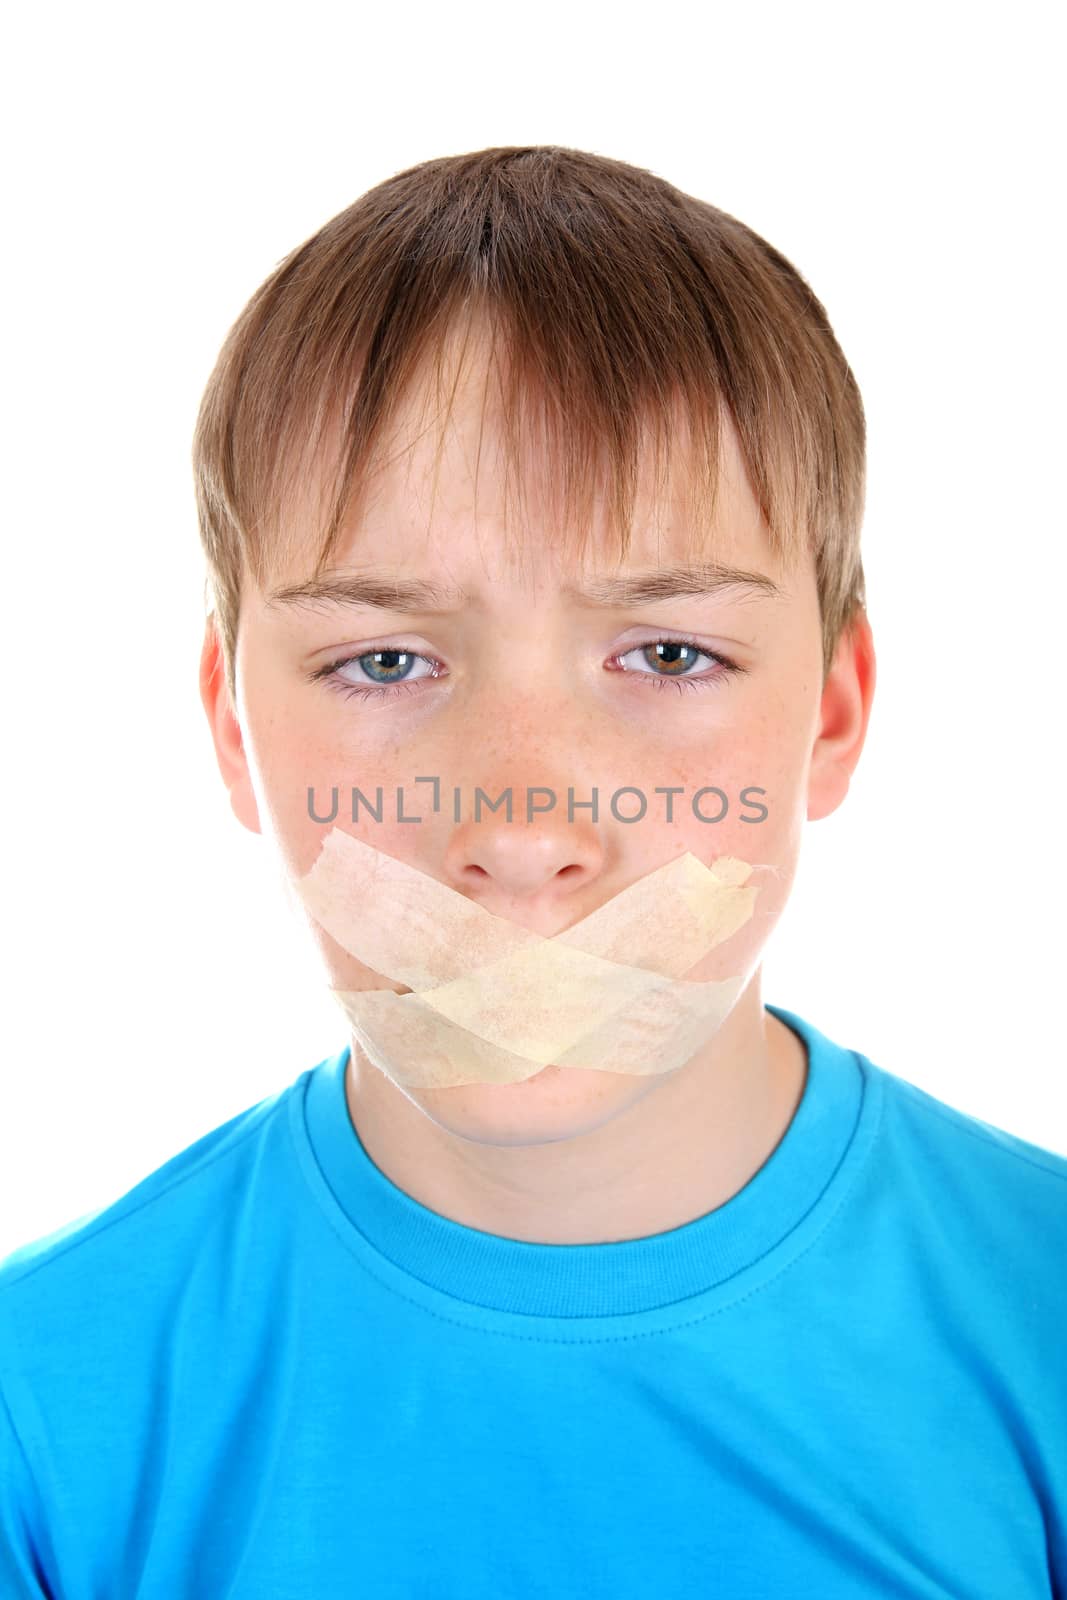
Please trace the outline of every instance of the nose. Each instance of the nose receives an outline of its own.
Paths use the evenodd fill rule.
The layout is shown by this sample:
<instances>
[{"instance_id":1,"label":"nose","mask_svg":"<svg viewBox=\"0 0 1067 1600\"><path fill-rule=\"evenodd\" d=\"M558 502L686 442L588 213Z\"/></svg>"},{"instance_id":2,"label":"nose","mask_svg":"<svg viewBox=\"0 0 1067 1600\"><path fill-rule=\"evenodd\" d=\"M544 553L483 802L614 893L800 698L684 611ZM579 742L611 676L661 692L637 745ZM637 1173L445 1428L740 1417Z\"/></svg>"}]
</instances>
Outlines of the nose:
<instances>
[{"instance_id":1,"label":"nose","mask_svg":"<svg viewBox=\"0 0 1067 1600\"><path fill-rule=\"evenodd\" d=\"M477 708L464 707L481 736L463 739L462 802L453 810L454 822L443 864L447 882L486 909L548 936L577 919L571 903L588 901L587 887L605 870L606 840L598 797L605 782L600 747L591 735L590 714L562 673L558 682L537 667L539 645L527 643L522 649L531 652L527 678L523 650L509 677L490 675L479 696Z\"/></svg>"},{"instance_id":2,"label":"nose","mask_svg":"<svg viewBox=\"0 0 1067 1600\"><path fill-rule=\"evenodd\" d=\"M568 821L566 797L562 797L562 817L554 811L528 822L497 815L457 825L449 842L444 865L449 882L491 912L506 914L532 928L534 921L558 921L565 903L585 888L602 870L603 853L596 827L587 821Z\"/></svg>"}]
</instances>

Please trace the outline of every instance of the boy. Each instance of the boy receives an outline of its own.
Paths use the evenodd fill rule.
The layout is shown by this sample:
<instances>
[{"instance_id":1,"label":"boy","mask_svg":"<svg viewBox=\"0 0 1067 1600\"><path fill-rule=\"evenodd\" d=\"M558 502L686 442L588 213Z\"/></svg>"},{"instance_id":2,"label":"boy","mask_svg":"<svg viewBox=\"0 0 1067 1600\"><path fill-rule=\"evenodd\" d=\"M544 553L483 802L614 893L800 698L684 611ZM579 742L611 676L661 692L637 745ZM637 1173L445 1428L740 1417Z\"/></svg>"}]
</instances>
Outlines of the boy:
<instances>
[{"instance_id":1,"label":"boy","mask_svg":"<svg viewBox=\"0 0 1067 1600\"><path fill-rule=\"evenodd\" d=\"M571 149L499 148L418 165L372 190L281 263L231 330L203 400L193 457L212 592L200 682L221 773L240 822L271 837L352 1028L346 1048L184 1151L104 1211L9 1256L0 1273L0 1573L5 1597L587 1596L1032 1597L1067 1594L1067 1368L1061 1350L1067 1161L949 1108L760 995L760 956L789 893L804 823L841 804L866 735L876 673L859 554L865 435L859 393L820 304L788 262L738 221L628 165Z\"/></svg>"}]
</instances>

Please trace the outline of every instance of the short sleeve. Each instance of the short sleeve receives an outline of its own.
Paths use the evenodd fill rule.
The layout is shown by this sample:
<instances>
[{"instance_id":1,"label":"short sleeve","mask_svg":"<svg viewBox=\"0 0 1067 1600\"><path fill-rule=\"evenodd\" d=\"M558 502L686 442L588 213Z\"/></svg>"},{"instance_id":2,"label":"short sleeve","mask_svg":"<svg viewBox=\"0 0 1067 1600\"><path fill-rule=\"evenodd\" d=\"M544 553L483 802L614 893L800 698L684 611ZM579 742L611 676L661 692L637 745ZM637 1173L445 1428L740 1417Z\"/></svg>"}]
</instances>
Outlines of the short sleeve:
<instances>
[{"instance_id":1,"label":"short sleeve","mask_svg":"<svg viewBox=\"0 0 1067 1600\"><path fill-rule=\"evenodd\" d=\"M61 1600L49 1587L43 1575L34 1547L31 1529L35 1512L39 1509L38 1497L22 1444L18 1436L0 1383L0 1594L7 1600Z\"/></svg>"}]
</instances>

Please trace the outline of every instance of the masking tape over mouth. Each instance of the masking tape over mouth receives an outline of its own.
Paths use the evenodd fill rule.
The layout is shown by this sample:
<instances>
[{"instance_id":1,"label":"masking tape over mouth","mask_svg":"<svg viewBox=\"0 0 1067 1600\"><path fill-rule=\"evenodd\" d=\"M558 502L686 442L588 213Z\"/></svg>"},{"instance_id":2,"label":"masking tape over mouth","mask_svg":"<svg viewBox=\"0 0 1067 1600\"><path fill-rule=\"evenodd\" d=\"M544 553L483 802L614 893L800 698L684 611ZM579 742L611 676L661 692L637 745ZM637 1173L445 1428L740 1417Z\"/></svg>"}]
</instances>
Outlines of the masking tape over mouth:
<instances>
[{"instance_id":1,"label":"masking tape over mouth","mask_svg":"<svg viewBox=\"0 0 1067 1600\"><path fill-rule=\"evenodd\" d=\"M463 894L340 829L331 828L311 869L294 884L310 915L357 961L413 991L398 995L386 989L332 991L371 1061L396 1082L409 1088L520 1082L551 1064L647 1076L667 1073L684 1064L718 1030L748 979L743 974L720 981L686 982L683 975L751 918L759 888L746 882L754 866L727 856L706 867L689 851L636 881L565 932L548 939L487 911Z\"/></svg>"}]
</instances>

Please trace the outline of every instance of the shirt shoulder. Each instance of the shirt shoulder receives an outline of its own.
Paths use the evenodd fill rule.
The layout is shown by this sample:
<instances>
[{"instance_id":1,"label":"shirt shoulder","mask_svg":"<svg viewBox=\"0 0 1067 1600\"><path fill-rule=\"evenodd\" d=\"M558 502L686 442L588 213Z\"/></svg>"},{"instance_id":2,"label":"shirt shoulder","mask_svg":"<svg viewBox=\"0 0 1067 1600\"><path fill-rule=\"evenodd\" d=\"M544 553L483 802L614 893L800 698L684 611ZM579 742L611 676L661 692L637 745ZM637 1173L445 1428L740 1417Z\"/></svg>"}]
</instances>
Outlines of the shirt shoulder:
<instances>
[{"instance_id":1,"label":"shirt shoulder","mask_svg":"<svg viewBox=\"0 0 1067 1600\"><path fill-rule=\"evenodd\" d=\"M151 1263L166 1260L173 1245L192 1240L229 1197L236 1196L249 1165L262 1160L266 1147L284 1131L285 1107L307 1076L307 1072L293 1084L235 1115L174 1155L116 1199L14 1249L0 1259L0 1311L25 1304L39 1307L94 1284L98 1293L107 1283L129 1282L131 1262L140 1259L142 1278L151 1275Z\"/></svg>"},{"instance_id":2,"label":"shirt shoulder","mask_svg":"<svg viewBox=\"0 0 1067 1600\"><path fill-rule=\"evenodd\" d=\"M1032 1330L1042 1325L1050 1336L1067 1314L1067 1285L1062 1266L1067 1257L1067 1157L947 1103L903 1077L859 1057L865 1073L878 1073L883 1080L882 1155L879 1163L884 1203L903 1224L908 1238L927 1258L938 1262L943 1285L969 1283L976 1298L988 1290L987 1305L1003 1313L1010 1299L1013 1314L1026 1316Z\"/></svg>"},{"instance_id":3,"label":"shirt shoulder","mask_svg":"<svg viewBox=\"0 0 1067 1600\"><path fill-rule=\"evenodd\" d=\"M912 1140L945 1156L953 1152L958 1160L998 1174L1010 1188L1043 1195L1054 1207L1067 1206L1067 1154L1032 1142L942 1100L903 1077L870 1062L865 1057L860 1059L867 1070L878 1072L884 1080L887 1098L901 1130Z\"/></svg>"},{"instance_id":4,"label":"shirt shoulder","mask_svg":"<svg viewBox=\"0 0 1067 1600\"><path fill-rule=\"evenodd\" d=\"M195 1327L200 1309L222 1304L258 1241L251 1220L257 1204L291 1205L288 1109L309 1073L228 1120L181 1150L113 1201L21 1246L0 1259L0 1593L31 1597L60 1591L60 1572L88 1573L96 1556L85 1527L57 1515L80 1461L97 1463L119 1505L134 1504L144 1442L154 1426L167 1350L186 1308ZM61 1429L64 1466L57 1464Z\"/></svg>"}]
</instances>

